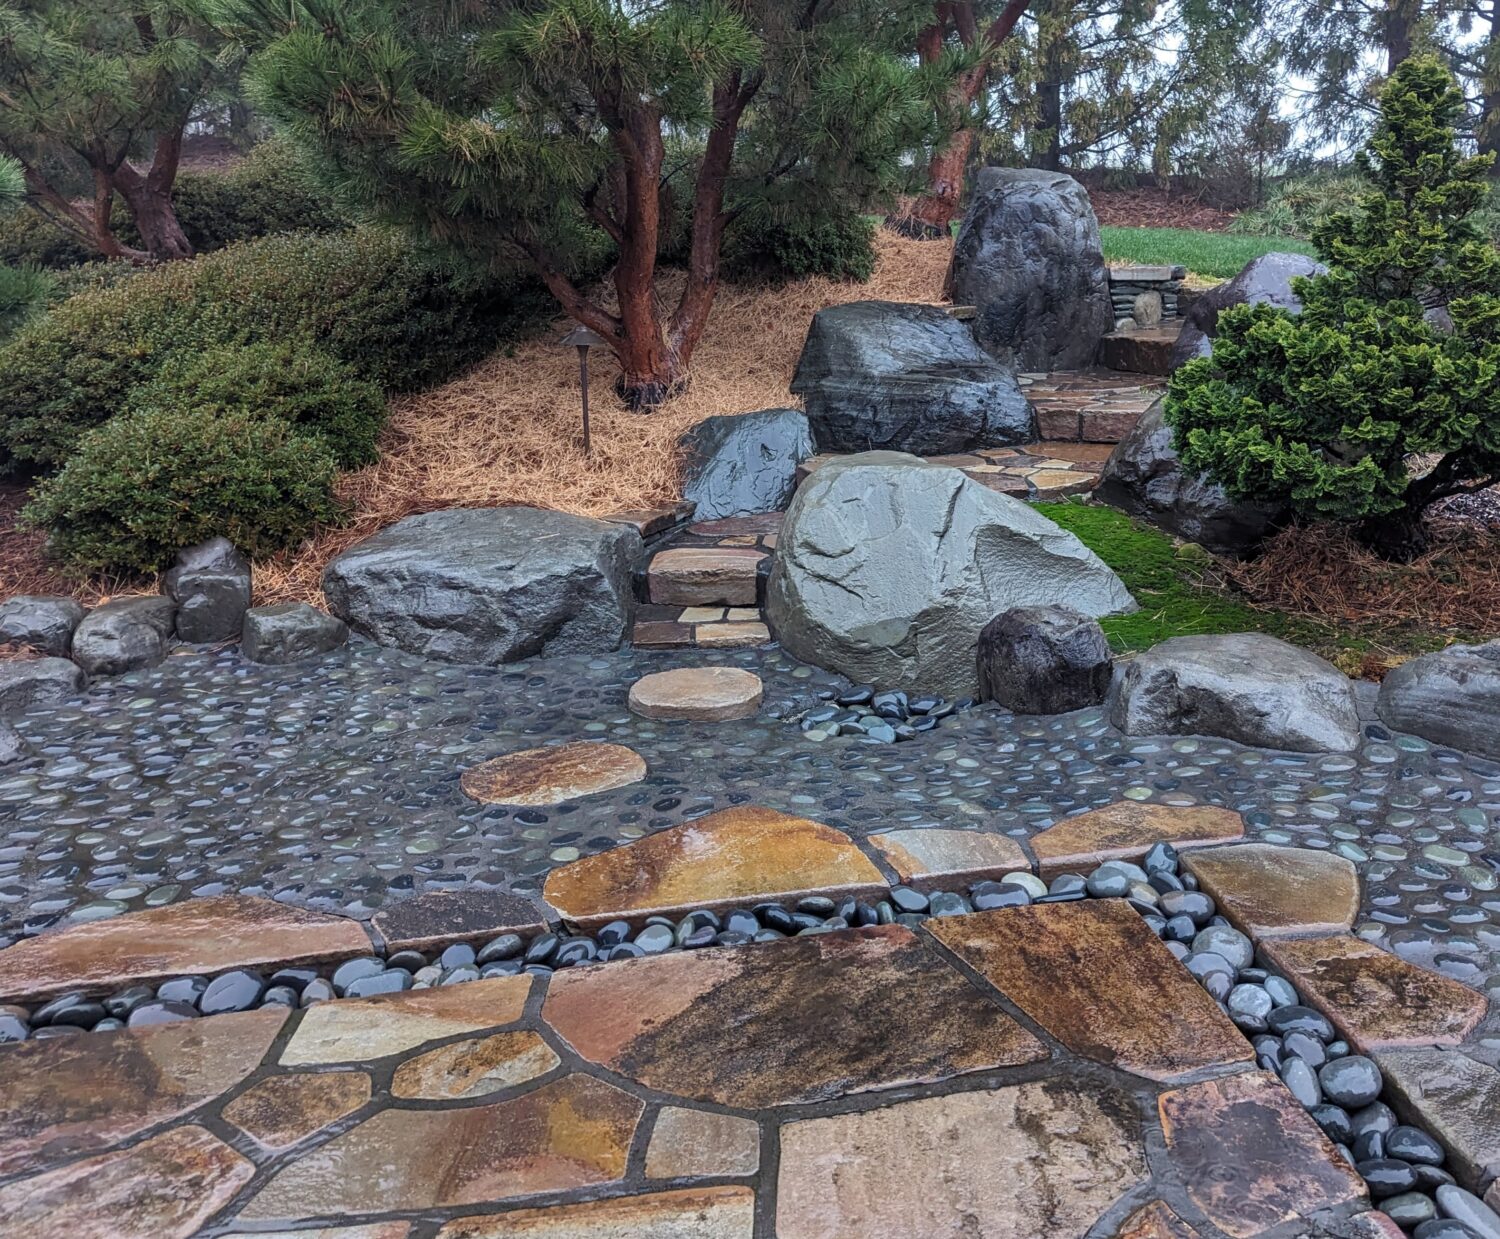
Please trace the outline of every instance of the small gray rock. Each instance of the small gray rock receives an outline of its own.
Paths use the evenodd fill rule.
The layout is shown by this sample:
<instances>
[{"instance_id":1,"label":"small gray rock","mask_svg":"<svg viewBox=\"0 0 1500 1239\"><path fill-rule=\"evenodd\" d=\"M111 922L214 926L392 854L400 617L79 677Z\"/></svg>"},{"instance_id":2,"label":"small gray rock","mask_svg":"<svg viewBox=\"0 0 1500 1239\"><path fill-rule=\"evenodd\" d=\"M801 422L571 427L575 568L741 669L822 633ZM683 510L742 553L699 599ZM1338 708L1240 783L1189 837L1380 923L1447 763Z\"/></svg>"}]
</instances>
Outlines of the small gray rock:
<instances>
[{"instance_id":1,"label":"small gray rock","mask_svg":"<svg viewBox=\"0 0 1500 1239\"><path fill-rule=\"evenodd\" d=\"M1205 951L1214 953L1226 959L1236 972L1249 967L1253 959L1254 949L1252 942L1247 936L1231 927L1220 925L1214 925L1203 929L1193 938L1192 949L1196 952Z\"/></svg>"},{"instance_id":2,"label":"small gray rock","mask_svg":"<svg viewBox=\"0 0 1500 1239\"><path fill-rule=\"evenodd\" d=\"M1376 709L1379 718L1391 728L1495 760L1500 760L1500 640L1480 645L1456 645L1412 659L1389 672L1380 686Z\"/></svg>"},{"instance_id":3,"label":"small gray rock","mask_svg":"<svg viewBox=\"0 0 1500 1239\"><path fill-rule=\"evenodd\" d=\"M175 566L165 574L162 591L177 603L176 630L180 640L201 643L227 640L238 636L251 599L251 565L226 538L215 537L201 544L179 551Z\"/></svg>"},{"instance_id":4,"label":"small gray rock","mask_svg":"<svg viewBox=\"0 0 1500 1239\"><path fill-rule=\"evenodd\" d=\"M117 599L97 607L86 616L74 634L73 657L89 675L114 675L159 664L167 655L174 626L176 603L168 597L141 595Z\"/></svg>"},{"instance_id":5,"label":"small gray rock","mask_svg":"<svg viewBox=\"0 0 1500 1239\"><path fill-rule=\"evenodd\" d=\"M1307 1064L1299 1058L1293 1057L1284 1060L1281 1069L1281 1076L1284 1083L1304 1108L1310 1108L1320 1103L1323 1099L1318 1078Z\"/></svg>"},{"instance_id":6,"label":"small gray rock","mask_svg":"<svg viewBox=\"0 0 1500 1239\"><path fill-rule=\"evenodd\" d=\"M1099 622L1067 606L1016 607L995 618L981 630L978 643L978 674L981 700L992 700L1018 714L1042 715L1064 713L1098 704L1105 699L1113 677L1113 659Z\"/></svg>"},{"instance_id":7,"label":"small gray rock","mask_svg":"<svg viewBox=\"0 0 1500 1239\"><path fill-rule=\"evenodd\" d=\"M794 492L797 465L815 452L807 416L798 409L770 409L736 415L712 417L691 428L681 439L686 458L682 497L695 503L694 519L704 521L783 510Z\"/></svg>"},{"instance_id":8,"label":"small gray rock","mask_svg":"<svg viewBox=\"0 0 1500 1239\"><path fill-rule=\"evenodd\" d=\"M1360 1055L1350 1055L1330 1061L1319 1070L1318 1079L1329 1101L1350 1110L1362 1108L1378 1099L1383 1083L1380 1071L1372 1060Z\"/></svg>"},{"instance_id":9,"label":"small gray rock","mask_svg":"<svg viewBox=\"0 0 1500 1239\"><path fill-rule=\"evenodd\" d=\"M7 722L0 721L0 766L10 765L26 756L29 750L27 744L13 726Z\"/></svg>"},{"instance_id":10,"label":"small gray rock","mask_svg":"<svg viewBox=\"0 0 1500 1239\"><path fill-rule=\"evenodd\" d=\"M66 656L70 652L73 635L87 610L73 598L53 595L20 595L0 603L0 643L22 644L48 656Z\"/></svg>"},{"instance_id":11,"label":"small gray rock","mask_svg":"<svg viewBox=\"0 0 1500 1239\"><path fill-rule=\"evenodd\" d=\"M1439 1186L1435 1193L1439 1209L1444 1216L1460 1222L1482 1239L1500 1239L1500 1216L1480 1199L1468 1191L1450 1184Z\"/></svg>"},{"instance_id":12,"label":"small gray rock","mask_svg":"<svg viewBox=\"0 0 1500 1239\"><path fill-rule=\"evenodd\" d=\"M58 702L81 692L87 680L82 669L68 659L57 657L0 661L0 714L16 714L35 706Z\"/></svg>"},{"instance_id":13,"label":"small gray rock","mask_svg":"<svg viewBox=\"0 0 1500 1239\"><path fill-rule=\"evenodd\" d=\"M269 605L248 609L242 618L241 651L246 658L259 663L279 665L291 663L339 648L347 641L348 628L342 621L307 604L298 602Z\"/></svg>"}]
</instances>

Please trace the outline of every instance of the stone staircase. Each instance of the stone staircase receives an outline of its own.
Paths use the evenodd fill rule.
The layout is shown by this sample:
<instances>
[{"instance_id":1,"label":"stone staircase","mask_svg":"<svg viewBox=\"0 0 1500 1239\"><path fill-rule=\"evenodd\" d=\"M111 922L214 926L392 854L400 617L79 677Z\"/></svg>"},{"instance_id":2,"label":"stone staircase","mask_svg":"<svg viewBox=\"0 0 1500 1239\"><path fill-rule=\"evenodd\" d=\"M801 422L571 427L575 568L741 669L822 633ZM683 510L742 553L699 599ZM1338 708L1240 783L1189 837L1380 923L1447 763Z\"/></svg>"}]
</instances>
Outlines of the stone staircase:
<instances>
[{"instance_id":1,"label":"stone staircase","mask_svg":"<svg viewBox=\"0 0 1500 1239\"><path fill-rule=\"evenodd\" d=\"M669 546L653 554L637 587L642 600L633 633L633 644L644 649L729 648L762 645L771 639L762 611L766 579L783 513L776 512L692 524Z\"/></svg>"}]
</instances>

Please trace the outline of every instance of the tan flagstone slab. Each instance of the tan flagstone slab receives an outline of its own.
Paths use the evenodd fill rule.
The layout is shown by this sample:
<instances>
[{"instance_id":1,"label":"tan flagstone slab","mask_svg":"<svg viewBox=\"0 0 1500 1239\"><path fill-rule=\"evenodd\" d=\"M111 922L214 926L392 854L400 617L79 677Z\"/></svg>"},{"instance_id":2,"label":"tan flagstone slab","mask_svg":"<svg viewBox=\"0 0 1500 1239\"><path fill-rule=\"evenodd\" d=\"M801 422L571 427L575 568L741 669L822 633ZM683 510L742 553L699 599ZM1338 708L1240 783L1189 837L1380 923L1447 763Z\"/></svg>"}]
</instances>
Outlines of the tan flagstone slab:
<instances>
[{"instance_id":1,"label":"tan flagstone slab","mask_svg":"<svg viewBox=\"0 0 1500 1239\"><path fill-rule=\"evenodd\" d=\"M529 900L502 891L477 889L431 892L395 903L377 912L370 921L391 953L411 949L422 951L456 942L478 943L509 932L528 937L541 934L546 928L540 909Z\"/></svg>"},{"instance_id":2,"label":"tan flagstone slab","mask_svg":"<svg viewBox=\"0 0 1500 1239\"><path fill-rule=\"evenodd\" d=\"M404 1062L395 1071L391 1092L396 1098L442 1100L483 1096L536 1078L556 1068L561 1062L555 1052L534 1032L523 1030L449 1044Z\"/></svg>"},{"instance_id":3,"label":"tan flagstone slab","mask_svg":"<svg viewBox=\"0 0 1500 1239\"><path fill-rule=\"evenodd\" d=\"M755 1174L759 1167L760 1134L758 1125L752 1120L736 1116L680 1107L664 1107L656 1118L647 1152L645 1172L649 1178L712 1177L746 1176Z\"/></svg>"},{"instance_id":4,"label":"tan flagstone slab","mask_svg":"<svg viewBox=\"0 0 1500 1239\"><path fill-rule=\"evenodd\" d=\"M873 1239L877 1236L916 1236L931 1239L1081 1239L1108 1207L1146 1174L1141 1119L1134 1099L1110 1085L1057 1078L1006 1088L905 1101L881 1109L789 1123L782 1127L775 1232L779 1239Z\"/></svg>"},{"instance_id":5,"label":"tan flagstone slab","mask_svg":"<svg viewBox=\"0 0 1500 1239\"><path fill-rule=\"evenodd\" d=\"M722 722L754 717L763 699L763 685L759 676L743 669L726 667L675 668L645 676L632 685L628 694L628 709L643 717L666 721Z\"/></svg>"},{"instance_id":6,"label":"tan flagstone slab","mask_svg":"<svg viewBox=\"0 0 1500 1239\"><path fill-rule=\"evenodd\" d=\"M8 1175L110 1147L139 1132L186 1113L235 1087L260 1064L286 1019L286 1010L265 1009L148 1028L33 1041L0 1047L0 1175Z\"/></svg>"},{"instance_id":7,"label":"tan flagstone slab","mask_svg":"<svg viewBox=\"0 0 1500 1239\"><path fill-rule=\"evenodd\" d=\"M1150 1079L1170 1080L1208 1066L1253 1062L1253 1049L1204 989L1180 966L1134 910L1122 900L1089 900L1000 909L961 917L932 919L923 927L978 972L1036 1022L1076 1054Z\"/></svg>"},{"instance_id":8,"label":"tan flagstone slab","mask_svg":"<svg viewBox=\"0 0 1500 1239\"><path fill-rule=\"evenodd\" d=\"M440 1239L752 1239L754 1227L754 1193L747 1187L711 1186L541 1208L518 1210L495 1216L458 1219L446 1224L438 1233Z\"/></svg>"},{"instance_id":9,"label":"tan flagstone slab","mask_svg":"<svg viewBox=\"0 0 1500 1239\"><path fill-rule=\"evenodd\" d=\"M511 1099L485 1105L426 1110L388 1109L296 1159L273 1178L240 1212L240 1220L284 1220L366 1213L373 1207L394 1211L500 1202L618 1181L624 1176L631 1140L644 1104L617 1087L576 1074Z\"/></svg>"},{"instance_id":10,"label":"tan flagstone slab","mask_svg":"<svg viewBox=\"0 0 1500 1239\"><path fill-rule=\"evenodd\" d=\"M348 1226L320 1227L309 1229L246 1232L237 1230L226 1233L230 1236L247 1236L253 1234L258 1239L407 1239L412 1225L404 1221Z\"/></svg>"},{"instance_id":11,"label":"tan flagstone slab","mask_svg":"<svg viewBox=\"0 0 1500 1239\"><path fill-rule=\"evenodd\" d=\"M1165 1202L1158 1200L1152 1202L1133 1213L1116 1233L1115 1239L1201 1239L1200 1233L1191 1227Z\"/></svg>"},{"instance_id":12,"label":"tan flagstone slab","mask_svg":"<svg viewBox=\"0 0 1500 1239\"><path fill-rule=\"evenodd\" d=\"M188 1126L169 1130L128 1149L88 1158L0 1189L0 1233L38 1239L186 1239L233 1198L254 1174L254 1164L201 1127Z\"/></svg>"},{"instance_id":13,"label":"tan flagstone slab","mask_svg":"<svg viewBox=\"0 0 1500 1239\"><path fill-rule=\"evenodd\" d=\"M719 603L728 606L754 605L757 599L757 579L760 562L766 554L758 549L733 547L679 547L658 552L652 558L647 570L647 585L650 601L657 604L691 606Z\"/></svg>"},{"instance_id":14,"label":"tan flagstone slab","mask_svg":"<svg viewBox=\"0 0 1500 1239\"><path fill-rule=\"evenodd\" d=\"M1402 1046L1459 1044L1481 1022L1488 1008L1484 997L1465 985L1405 961L1375 945L1347 934L1309 939L1272 939L1261 949L1274 965L1286 973L1308 1003L1324 1014L1362 1052Z\"/></svg>"},{"instance_id":15,"label":"tan flagstone slab","mask_svg":"<svg viewBox=\"0 0 1500 1239\"><path fill-rule=\"evenodd\" d=\"M364 1072L334 1072L330 1073L299 1073L269 1077L242 1094L223 1109L222 1117L272 1151L288 1148L332 1123L353 1113L370 1101L372 1094L372 1080Z\"/></svg>"},{"instance_id":16,"label":"tan flagstone slab","mask_svg":"<svg viewBox=\"0 0 1500 1239\"><path fill-rule=\"evenodd\" d=\"M1242 931L1259 940L1270 936L1341 933L1350 930L1359 907L1359 879L1353 863L1343 857L1310 849L1253 843L1211 849L1184 856L1184 864L1218 905L1221 913Z\"/></svg>"},{"instance_id":17,"label":"tan flagstone slab","mask_svg":"<svg viewBox=\"0 0 1500 1239\"><path fill-rule=\"evenodd\" d=\"M1405 1120L1427 1130L1443 1144L1449 1155L1451 1170L1469 1190L1479 1191L1500 1174L1500 1070L1458 1051L1427 1048L1401 1048L1374 1052L1374 1057L1383 1074L1394 1104Z\"/></svg>"},{"instance_id":18,"label":"tan flagstone slab","mask_svg":"<svg viewBox=\"0 0 1500 1239\"><path fill-rule=\"evenodd\" d=\"M1139 861L1156 843L1167 842L1182 850L1243 838L1244 828L1240 814L1215 806L1176 806L1126 800L1063 819L1028 840L1039 864L1041 876L1048 881L1064 872L1087 873L1107 860Z\"/></svg>"},{"instance_id":19,"label":"tan flagstone slab","mask_svg":"<svg viewBox=\"0 0 1500 1239\"><path fill-rule=\"evenodd\" d=\"M1030 870L1029 860L1017 842L1002 834L952 829L906 829L872 835L868 839L904 883L920 891L973 882L1019 870Z\"/></svg>"},{"instance_id":20,"label":"tan flagstone slab","mask_svg":"<svg viewBox=\"0 0 1500 1239\"><path fill-rule=\"evenodd\" d=\"M551 806L635 784L646 778L647 766L641 755L622 745L602 742L581 741L523 750L495 757L463 772L459 786L468 797L481 803L520 806Z\"/></svg>"},{"instance_id":21,"label":"tan flagstone slab","mask_svg":"<svg viewBox=\"0 0 1500 1239\"><path fill-rule=\"evenodd\" d=\"M328 961L366 954L370 948L369 937L356 921L312 912L259 897L224 895L193 899L84 924L26 939L0 951L0 999L44 997L72 990L106 993L133 983L193 974L211 974L239 967Z\"/></svg>"},{"instance_id":22,"label":"tan flagstone slab","mask_svg":"<svg viewBox=\"0 0 1500 1239\"><path fill-rule=\"evenodd\" d=\"M875 866L843 832L817 822L753 805L720 811L555 869L545 880L543 898L561 916L582 927L596 927L616 918L638 919L700 908L720 908L750 901L782 899L811 892L865 895L885 889L884 881Z\"/></svg>"},{"instance_id":23,"label":"tan flagstone slab","mask_svg":"<svg viewBox=\"0 0 1500 1239\"><path fill-rule=\"evenodd\" d=\"M819 1101L853 1093L939 1080L964 1073L1044 1059L1047 1051L999 1007L943 961L938 952L903 926L846 930L754 946L679 952L558 973L551 979L541 1015L583 1058L664 1093L746 1109Z\"/></svg>"},{"instance_id":24,"label":"tan flagstone slab","mask_svg":"<svg viewBox=\"0 0 1500 1239\"><path fill-rule=\"evenodd\" d=\"M695 644L704 648L741 648L761 645L770 641L770 634L766 624L759 622L723 622L698 625L695 631Z\"/></svg>"},{"instance_id":25,"label":"tan flagstone slab","mask_svg":"<svg viewBox=\"0 0 1500 1239\"><path fill-rule=\"evenodd\" d=\"M530 975L473 980L464 984L316 1004L305 1011L279 1062L287 1067L362 1062L402 1053L432 1040L481 1031L514 1022L521 1017L532 982Z\"/></svg>"},{"instance_id":26,"label":"tan flagstone slab","mask_svg":"<svg viewBox=\"0 0 1500 1239\"><path fill-rule=\"evenodd\" d=\"M1279 1080L1262 1071L1224 1077L1161 1094L1159 1110L1171 1170L1193 1201L1216 1227L1237 1239L1247 1239L1322 1210L1368 1202L1363 1181Z\"/></svg>"}]
</instances>

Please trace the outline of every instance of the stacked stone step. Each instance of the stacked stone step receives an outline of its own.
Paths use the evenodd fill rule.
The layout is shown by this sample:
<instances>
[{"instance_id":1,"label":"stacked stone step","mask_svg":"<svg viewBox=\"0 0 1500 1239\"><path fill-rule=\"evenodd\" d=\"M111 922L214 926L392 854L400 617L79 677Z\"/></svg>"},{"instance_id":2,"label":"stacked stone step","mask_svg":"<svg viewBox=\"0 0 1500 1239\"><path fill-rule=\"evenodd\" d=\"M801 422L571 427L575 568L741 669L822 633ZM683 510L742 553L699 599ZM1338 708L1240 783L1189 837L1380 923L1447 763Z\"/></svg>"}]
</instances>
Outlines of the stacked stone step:
<instances>
[{"instance_id":1,"label":"stacked stone step","mask_svg":"<svg viewBox=\"0 0 1500 1239\"><path fill-rule=\"evenodd\" d=\"M720 648L761 645L770 639L761 607L780 513L700 523L689 527L687 543L670 545L653 554L638 588L643 601L634 630L634 644L644 648Z\"/></svg>"},{"instance_id":2,"label":"stacked stone step","mask_svg":"<svg viewBox=\"0 0 1500 1239\"><path fill-rule=\"evenodd\" d=\"M1185 267L1162 265L1112 266L1109 270L1111 303L1118 330L1133 325L1150 328L1180 316L1178 293L1186 273Z\"/></svg>"}]
</instances>

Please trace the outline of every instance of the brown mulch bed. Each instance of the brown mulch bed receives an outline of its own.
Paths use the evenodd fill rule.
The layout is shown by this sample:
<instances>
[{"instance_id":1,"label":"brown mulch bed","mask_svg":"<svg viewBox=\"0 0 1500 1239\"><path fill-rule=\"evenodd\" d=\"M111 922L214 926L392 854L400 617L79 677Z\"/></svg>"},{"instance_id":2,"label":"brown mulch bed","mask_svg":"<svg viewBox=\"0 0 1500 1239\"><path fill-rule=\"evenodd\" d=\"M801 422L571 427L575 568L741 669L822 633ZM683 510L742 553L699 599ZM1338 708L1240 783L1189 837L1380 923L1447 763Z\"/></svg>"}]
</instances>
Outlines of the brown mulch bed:
<instances>
[{"instance_id":1,"label":"brown mulch bed","mask_svg":"<svg viewBox=\"0 0 1500 1239\"><path fill-rule=\"evenodd\" d=\"M1177 228L1211 232L1226 232L1236 213L1208 206L1191 198L1151 188L1108 190L1095 188L1088 191L1100 224L1110 226Z\"/></svg>"}]
</instances>

